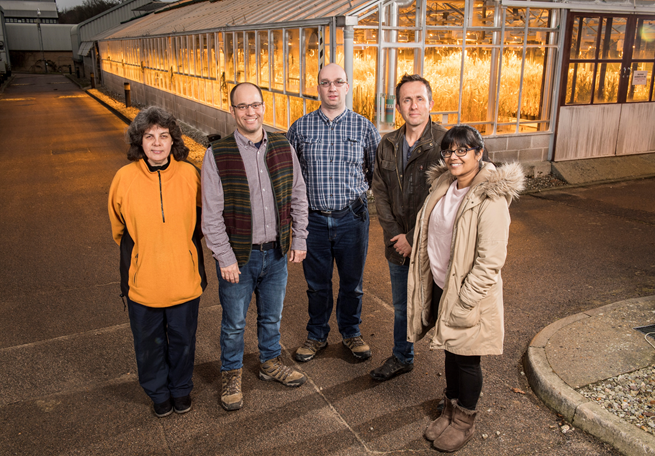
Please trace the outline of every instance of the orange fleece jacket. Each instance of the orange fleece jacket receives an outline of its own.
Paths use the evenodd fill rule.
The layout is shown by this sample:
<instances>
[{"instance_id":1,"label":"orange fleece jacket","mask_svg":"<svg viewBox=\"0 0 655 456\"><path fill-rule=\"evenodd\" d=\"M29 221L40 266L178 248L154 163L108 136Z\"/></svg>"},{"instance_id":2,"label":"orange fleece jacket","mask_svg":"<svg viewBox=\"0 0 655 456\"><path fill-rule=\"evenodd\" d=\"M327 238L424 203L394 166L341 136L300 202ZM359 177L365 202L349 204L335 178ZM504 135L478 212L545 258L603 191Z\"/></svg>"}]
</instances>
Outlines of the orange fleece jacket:
<instances>
[{"instance_id":1,"label":"orange fleece jacket","mask_svg":"<svg viewBox=\"0 0 655 456\"><path fill-rule=\"evenodd\" d=\"M178 162L170 155L171 162L166 170L151 172L144 160L130 163L117 172L110 187L108 209L114 239L119 245L126 230L134 241L129 270L129 298L136 303L151 307L167 307L187 302L200 296L202 292L197 250L192 240L197 221L197 207L201 206L200 177L196 168L188 162Z\"/></svg>"}]
</instances>

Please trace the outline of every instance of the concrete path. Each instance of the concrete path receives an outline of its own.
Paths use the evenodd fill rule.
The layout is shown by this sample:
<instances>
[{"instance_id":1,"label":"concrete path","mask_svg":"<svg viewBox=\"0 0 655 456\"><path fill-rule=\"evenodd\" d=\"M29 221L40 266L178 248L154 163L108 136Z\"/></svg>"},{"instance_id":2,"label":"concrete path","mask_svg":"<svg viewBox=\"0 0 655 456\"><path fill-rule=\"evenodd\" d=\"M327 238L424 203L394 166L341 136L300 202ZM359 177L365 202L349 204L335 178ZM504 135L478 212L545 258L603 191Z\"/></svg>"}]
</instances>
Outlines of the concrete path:
<instances>
[{"instance_id":1,"label":"concrete path","mask_svg":"<svg viewBox=\"0 0 655 456\"><path fill-rule=\"evenodd\" d=\"M43 455L86 454L302 455L435 454L421 433L434 417L444 384L443 353L429 351L425 340L416 345L416 367L411 373L384 383L373 383L367 373L390 355L392 343L391 291L379 224L373 218L365 279L362 333L373 349L373 359L357 363L343 347L333 319L328 348L310 363L296 366L309 376L309 382L296 390L260 381L256 375L258 365L254 314L250 312L246 335L243 410L227 413L218 406L220 361L219 339L221 310L211 261L206 261L211 281L202 299L193 392L194 410L186 415L155 419L148 400L138 385L128 318L119 296L118 249L111 238L106 211L107 190L115 171L125 164L124 124L62 76L17 75L0 97L0 260L0 429L0 454ZM613 447L580 430L562 434L561 421L530 389L521 360L535 335L555 321L611 303L655 294L655 207L655 179L527 195L511 206L512 224L504 275L506 338L504 355L483 359L484 382L477 436L458 454L468 455L616 455ZM288 360L306 336L306 287L300 265L291 265L282 328L284 355Z\"/></svg>"}]
</instances>

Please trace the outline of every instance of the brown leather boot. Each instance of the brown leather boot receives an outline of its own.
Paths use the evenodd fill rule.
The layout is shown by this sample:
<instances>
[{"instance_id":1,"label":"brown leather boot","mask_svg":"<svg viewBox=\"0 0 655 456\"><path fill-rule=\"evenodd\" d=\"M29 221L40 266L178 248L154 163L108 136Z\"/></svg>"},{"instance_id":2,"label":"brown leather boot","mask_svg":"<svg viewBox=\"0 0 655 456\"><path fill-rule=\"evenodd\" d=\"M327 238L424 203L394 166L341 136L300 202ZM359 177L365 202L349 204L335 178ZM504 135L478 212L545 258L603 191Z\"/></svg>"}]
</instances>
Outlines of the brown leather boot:
<instances>
[{"instance_id":1,"label":"brown leather boot","mask_svg":"<svg viewBox=\"0 0 655 456\"><path fill-rule=\"evenodd\" d=\"M444 409L439 417L428 425L424 433L425 438L430 441L434 441L451 423L453 412L453 406L456 400L447 399L444 388Z\"/></svg>"},{"instance_id":2,"label":"brown leather boot","mask_svg":"<svg viewBox=\"0 0 655 456\"><path fill-rule=\"evenodd\" d=\"M434 447L441 451L448 452L455 452L461 448L473 437L475 430L475 419L477 415L477 411L465 409L460 406L454 401L454 408L451 423L433 442Z\"/></svg>"}]
</instances>

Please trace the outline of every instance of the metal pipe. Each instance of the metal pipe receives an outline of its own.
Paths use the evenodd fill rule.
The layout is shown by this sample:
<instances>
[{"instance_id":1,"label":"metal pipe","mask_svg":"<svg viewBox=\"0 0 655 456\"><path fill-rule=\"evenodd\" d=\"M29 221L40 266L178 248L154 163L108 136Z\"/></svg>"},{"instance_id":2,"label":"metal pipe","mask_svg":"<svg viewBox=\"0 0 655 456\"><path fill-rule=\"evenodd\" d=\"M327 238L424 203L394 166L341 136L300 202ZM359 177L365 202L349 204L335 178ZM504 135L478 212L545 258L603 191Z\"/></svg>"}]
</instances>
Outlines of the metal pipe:
<instances>
[{"instance_id":1,"label":"metal pipe","mask_svg":"<svg viewBox=\"0 0 655 456\"><path fill-rule=\"evenodd\" d=\"M131 94L130 83L126 82L124 84L125 102L126 108L128 108L132 106L131 101Z\"/></svg>"}]
</instances>

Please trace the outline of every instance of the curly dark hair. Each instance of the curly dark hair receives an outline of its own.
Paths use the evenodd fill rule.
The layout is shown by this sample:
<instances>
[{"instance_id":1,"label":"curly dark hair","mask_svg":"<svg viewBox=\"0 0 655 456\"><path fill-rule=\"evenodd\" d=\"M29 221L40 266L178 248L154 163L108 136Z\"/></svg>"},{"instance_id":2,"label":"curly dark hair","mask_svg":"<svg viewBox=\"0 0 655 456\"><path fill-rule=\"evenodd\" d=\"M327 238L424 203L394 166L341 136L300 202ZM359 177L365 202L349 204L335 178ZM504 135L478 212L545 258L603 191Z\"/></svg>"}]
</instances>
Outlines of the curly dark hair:
<instances>
[{"instance_id":1,"label":"curly dark hair","mask_svg":"<svg viewBox=\"0 0 655 456\"><path fill-rule=\"evenodd\" d=\"M478 130L468 125L462 124L458 124L449 129L442 139L441 144L442 150L447 150L453 147L464 147L475 148L476 155L480 151L482 151L482 157L480 161L480 167L482 166L482 162L490 162L487 149L484 144L484 140Z\"/></svg>"},{"instance_id":2,"label":"curly dark hair","mask_svg":"<svg viewBox=\"0 0 655 456\"><path fill-rule=\"evenodd\" d=\"M182 136L182 132L174 116L162 108L155 106L151 106L140 111L128 128L126 134L126 138L130 146L127 155L128 160L135 161L146 158L142 145L144 134L151 128L156 125L162 128L167 128L173 141L171 151L171 155L178 161L183 161L188 157L189 149L185 145Z\"/></svg>"}]
</instances>

